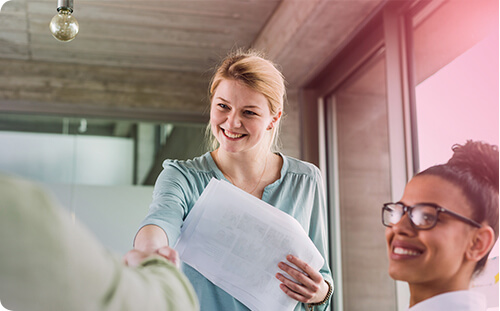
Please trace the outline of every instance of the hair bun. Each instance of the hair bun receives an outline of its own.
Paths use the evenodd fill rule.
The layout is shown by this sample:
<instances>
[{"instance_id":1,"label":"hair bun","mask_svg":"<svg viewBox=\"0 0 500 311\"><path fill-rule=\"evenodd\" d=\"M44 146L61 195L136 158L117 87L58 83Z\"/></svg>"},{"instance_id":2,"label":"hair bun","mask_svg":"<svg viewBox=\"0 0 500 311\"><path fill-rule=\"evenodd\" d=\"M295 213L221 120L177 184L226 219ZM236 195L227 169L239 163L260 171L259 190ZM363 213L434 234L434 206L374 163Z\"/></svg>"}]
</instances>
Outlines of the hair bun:
<instances>
[{"instance_id":1,"label":"hair bun","mask_svg":"<svg viewBox=\"0 0 500 311\"><path fill-rule=\"evenodd\" d=\"M464 145L454 145L452 149L454 153L452 157L448 162L447 165L454 167L462 171L467 172L475 179L482 184L491 186L498 194L499 184L499 157L498 146L493 145L477 141L468 140Z\"/></svg>"}]
</instances>

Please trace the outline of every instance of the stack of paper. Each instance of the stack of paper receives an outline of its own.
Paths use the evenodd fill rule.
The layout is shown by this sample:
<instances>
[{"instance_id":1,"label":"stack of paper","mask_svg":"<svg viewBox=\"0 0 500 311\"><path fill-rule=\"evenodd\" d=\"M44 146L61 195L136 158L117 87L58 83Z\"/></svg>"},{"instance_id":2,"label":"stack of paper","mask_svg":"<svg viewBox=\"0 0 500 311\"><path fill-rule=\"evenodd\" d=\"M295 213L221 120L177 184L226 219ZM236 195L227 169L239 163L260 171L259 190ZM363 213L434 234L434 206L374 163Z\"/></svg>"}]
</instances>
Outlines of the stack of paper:
<instances>
[{"instance_id":1,"label":"stack of paper","mask_svg":"<svg viewBox=\"0 0 500 311\"><path fill-rule=\"evenodd\" d=\"M247 193L227 182L212 179L194 206L183 224L180 237L175 247L182 261L191 266L215 284L237 299L252 310L293 310L297 302L283 293L279 287L280 281L275 278L276 272L282 272L277 266L280 261L286 262L286 255L291 254L305 261L318 272L323 265L324 259L298 222L289 215Z\"/></svg>"}]
</instances>

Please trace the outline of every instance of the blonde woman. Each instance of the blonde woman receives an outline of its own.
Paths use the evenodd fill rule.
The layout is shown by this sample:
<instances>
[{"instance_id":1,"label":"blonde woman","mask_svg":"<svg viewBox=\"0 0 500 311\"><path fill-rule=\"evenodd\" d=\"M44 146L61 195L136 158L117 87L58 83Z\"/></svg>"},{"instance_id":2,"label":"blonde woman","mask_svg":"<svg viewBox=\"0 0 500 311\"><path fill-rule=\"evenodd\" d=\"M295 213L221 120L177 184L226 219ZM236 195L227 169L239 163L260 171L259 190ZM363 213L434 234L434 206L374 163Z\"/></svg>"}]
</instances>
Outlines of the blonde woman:
<instances>
[{"instance_id":1,"label":"blonde woman","mask_svg":"<svg viewBox=\"0 0 500 311\"><path fill-rule=\"evenodd\" d=\"M285 96L285 84L282 75L273 64L255 52L236 52L224 59L211 81L210 92L210 119L209 128L214 144L214 150L194 159L186 161L166 160L156 183L152 202L149 212L136 236L134 247L140 251L150 252L168 245L174 245L178 238L183 221L204 189L212 178L226 181L296 218L325 258L327 250L326 209L322 181L319 170L313 165L286 156L275 151L274 147L282 115ZM326 262L319 272L313 271L299 258L288 256L279 265L276 276L281 282L281 290L298 302L296 310L310 309L323 310L328 306L333 284L330 270ZM200 300L201 309L217 311L230 310L248 310L244 305L209 281L194 269L184 264L184 272L191 281ZM283 271L293 277L295 282L283 277ZM306 274L292 268L293 264L302 269Z\"/></svg>"}]
</instances>

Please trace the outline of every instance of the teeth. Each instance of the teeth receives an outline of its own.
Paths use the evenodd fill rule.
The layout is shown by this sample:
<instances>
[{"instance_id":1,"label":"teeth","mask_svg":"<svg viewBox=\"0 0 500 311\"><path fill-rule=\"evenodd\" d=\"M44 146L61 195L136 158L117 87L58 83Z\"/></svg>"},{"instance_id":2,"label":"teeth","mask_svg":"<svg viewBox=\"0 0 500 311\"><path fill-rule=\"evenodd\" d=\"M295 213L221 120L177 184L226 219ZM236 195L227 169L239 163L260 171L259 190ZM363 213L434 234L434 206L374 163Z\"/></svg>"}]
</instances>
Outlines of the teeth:
<instances>
[{"instance_id":1,"label":"teeth","mask_svg":"<svg viewBox=\"0 0 500 311\"><path fill-rule=\"evenodd\" d=\"M420 254L420 252L412 250L406 249L400 247L396 247L393 252L396 254L401 255L405 255L416 256Z\"/></svg>"},{"instance_id":2,"label":"teeth","mask_svg":"<svg viewBox=\"0 0 500 311\"><path fill-rule=\"evenodd\" d=\"M243 134L234 134L227 131L225 131L226 136L227 136L234 139L239 138L243 136Z\"/></svg>"}]
</instances>

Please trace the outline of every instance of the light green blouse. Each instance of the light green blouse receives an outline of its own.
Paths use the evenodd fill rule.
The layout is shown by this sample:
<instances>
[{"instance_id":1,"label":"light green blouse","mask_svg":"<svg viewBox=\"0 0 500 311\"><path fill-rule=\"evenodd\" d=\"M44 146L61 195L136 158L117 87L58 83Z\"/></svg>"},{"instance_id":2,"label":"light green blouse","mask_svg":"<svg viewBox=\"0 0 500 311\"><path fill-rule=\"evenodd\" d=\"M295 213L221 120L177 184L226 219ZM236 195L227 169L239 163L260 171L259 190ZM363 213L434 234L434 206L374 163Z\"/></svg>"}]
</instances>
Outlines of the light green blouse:
<instances>
[{"instance_id":1,"label":"light green blouse","mask_svg":"<svg viewBox=\"0 0 500 311\"><path fill-rule=\"evenodd\" d=\"M302 226L325 259L325 263L320 272L329 283L333 284L331 273L327 260L328 244L326 200L320 171L316 166L299 160L280 155L283 159L280 179L266 187L262 196L262 200L294 217ZM162 228L167 235L171 245L175 245L180 233L180 229L184 220L205 188L212 178L228 181L216 165L209 152L199 157L187 161L167 160L163 163L164 170L160 174L155 185L152 202L148 214L140 226L156 225ZM201 310L212 311L230 311L249 310L245 306L221 289L213 284L190 266L184 265L183 270L194 287L200 301ZM304 304L298 304L294 310L305 310ZM324 310L328 304L316 307L315 310Z\"/></svg>"}]
</instances>

